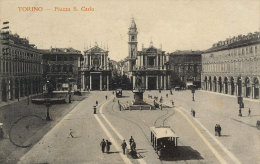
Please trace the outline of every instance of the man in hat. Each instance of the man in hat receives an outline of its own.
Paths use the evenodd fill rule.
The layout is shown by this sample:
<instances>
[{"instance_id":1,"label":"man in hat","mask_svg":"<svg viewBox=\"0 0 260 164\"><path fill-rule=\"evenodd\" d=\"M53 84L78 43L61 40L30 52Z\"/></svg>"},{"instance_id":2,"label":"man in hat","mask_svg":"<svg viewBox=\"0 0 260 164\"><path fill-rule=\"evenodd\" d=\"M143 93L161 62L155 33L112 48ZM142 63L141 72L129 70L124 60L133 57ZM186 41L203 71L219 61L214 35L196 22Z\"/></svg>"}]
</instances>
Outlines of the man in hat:
<instances>
[{"instance_id":1,"label":"man in hat","mask_svg":"<svg viewBox=\"0 0 260 164\"><path fill-rule=\"evenodd\" d=\"M124 139L121 145L121 146L123 150L123 154L125 154L125 150L127 146L126 142L125 141Z\"/></svg>"},{"instance_id":2,"label":"man in hat","mask_svg":"<svg viewBox=\"0 0 260 164\"><path fill-rule=\"evenodd\" d=\"M106 143L104 139L103 139L100 144L102 152L103 153L104 153L106 145Z\"/></svg>"}]
</instances>

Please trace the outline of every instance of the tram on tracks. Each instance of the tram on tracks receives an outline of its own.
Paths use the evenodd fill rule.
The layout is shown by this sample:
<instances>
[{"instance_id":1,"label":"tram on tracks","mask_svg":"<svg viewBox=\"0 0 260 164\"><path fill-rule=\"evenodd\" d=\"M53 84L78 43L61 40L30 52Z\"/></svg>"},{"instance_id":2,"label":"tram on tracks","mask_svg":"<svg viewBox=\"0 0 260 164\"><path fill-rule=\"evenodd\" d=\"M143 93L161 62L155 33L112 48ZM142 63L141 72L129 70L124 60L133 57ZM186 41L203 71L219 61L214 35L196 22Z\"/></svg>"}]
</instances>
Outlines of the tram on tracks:
<instances>
[{"instance_id":1,"label":"tram on tracks","mask_svg":"<svg viewBox=\"0 0 260 164\"><path fill-rule=\"evenodd\" d=\"M179 138L173 131L170 127L166 126L161 126L163 127L152 127L150 128L151 132L151 143L153 147L158 155L160 159L164 157L173 156L177 153L178 139Z\"/></svg>"}]
</instances>

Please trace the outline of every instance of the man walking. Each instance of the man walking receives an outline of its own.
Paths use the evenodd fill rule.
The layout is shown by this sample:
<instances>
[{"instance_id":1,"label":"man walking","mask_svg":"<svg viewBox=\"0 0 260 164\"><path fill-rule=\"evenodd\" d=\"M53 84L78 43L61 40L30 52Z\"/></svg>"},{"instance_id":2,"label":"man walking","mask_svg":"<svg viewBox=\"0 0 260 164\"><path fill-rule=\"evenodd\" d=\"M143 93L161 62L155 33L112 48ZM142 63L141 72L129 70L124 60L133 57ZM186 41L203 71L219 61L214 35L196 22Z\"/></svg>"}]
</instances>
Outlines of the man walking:
<instances>
[{"instance_id":1,"label":"man walking","mask_svg":"<svg viewBox=\"0 0 260 164\"><path fill-rule=\"evenodd\" d=\"M106 141L106 151L108 154L110 150L110 146L113 144L107 140Z\"/></svg>"},{"instance_id":2,"label":"man walking","mask_svg":"<svg viewBox=\"0 0 260 164\"><path fill-rule=\"evenodd\" d=\"M121 146L123 150L123 154L125 154L125 150L127 146L126 142L125 141L124 139L123 142L121 145Z\"/></svg>"},{"instance_id":3,"label":"man walking","mask_svg":"<svg viewBox=\"0 0 260 164\"><path fill-rule=\"evenodd\" d=\"M104 153L106 145L106 143L104 139L103 139L100 144L102 152L103 153Z\"/></svg>"},{"instance_id":4,"label":"man walking","mask_svg":"<svg viewBox=\"0 0 260 164\"><path fill-rule=\"evenodd\" d=\"M251 114L251 111L249 107L248 111L248 115L250 118Z\"/></svg>"}]
</instances>

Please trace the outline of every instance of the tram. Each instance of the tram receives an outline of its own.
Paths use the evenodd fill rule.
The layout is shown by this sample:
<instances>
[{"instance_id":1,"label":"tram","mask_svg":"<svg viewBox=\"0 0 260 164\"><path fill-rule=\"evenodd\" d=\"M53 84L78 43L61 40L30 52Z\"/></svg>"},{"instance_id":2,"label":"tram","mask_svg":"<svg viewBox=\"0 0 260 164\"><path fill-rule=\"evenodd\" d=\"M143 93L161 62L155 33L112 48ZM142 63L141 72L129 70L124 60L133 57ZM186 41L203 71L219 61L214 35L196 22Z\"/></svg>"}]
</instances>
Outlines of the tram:
<instances>
[{"instance_id":1,"label":"tram","mask_svg":"<svg viewBox=\"0 0 260 164\"><path fill-rule=\"evenodd\" d=\"M174 156L176 152L177 154L178 139L179 137L175 134L171 128L166 126L161 126L163 127L152 127L150 128L151 132L151 143L152 145L159 157L160 158L171 156Z\"/></svg>"},{"instance_id":2,"label":"tram","mask_svg":"<svg viewBox=\"0 0 260 164\"><path fill-rule=\"evenodd\" d=\"M117 89L116 92L116 97L122 97L122 89Z\"/></svg>"}]
</instances>

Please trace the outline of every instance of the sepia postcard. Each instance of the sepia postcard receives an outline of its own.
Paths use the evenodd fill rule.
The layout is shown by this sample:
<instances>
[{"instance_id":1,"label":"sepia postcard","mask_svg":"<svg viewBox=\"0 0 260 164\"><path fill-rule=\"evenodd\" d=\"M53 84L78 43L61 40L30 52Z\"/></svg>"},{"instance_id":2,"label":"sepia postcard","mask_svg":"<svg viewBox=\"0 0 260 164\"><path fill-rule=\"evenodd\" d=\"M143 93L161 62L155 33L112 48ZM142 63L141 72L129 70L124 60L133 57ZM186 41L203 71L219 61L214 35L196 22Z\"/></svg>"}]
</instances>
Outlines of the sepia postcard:
<instances>
[{"instance_id":1,"label":"sepia postcard","mask_svg":"<svg viewBox=\"0 0 260 164\"><path fill-rule=\"evenodd\" d=\"M260 158L260 0L254 0L53 0L0 0L0 164L167 164L260 164Z\"/></svg>"}]
</instances>

